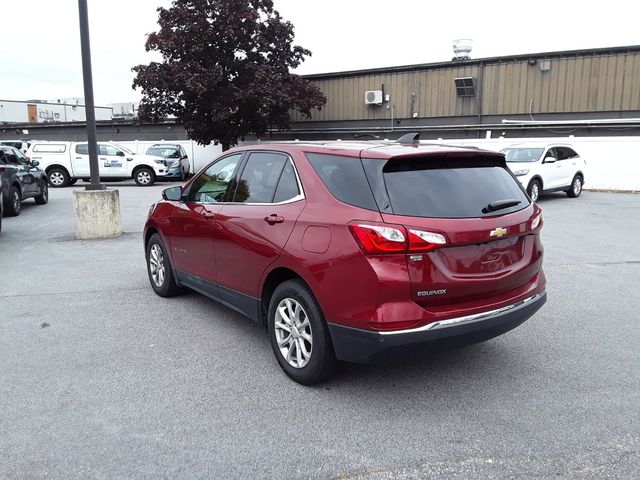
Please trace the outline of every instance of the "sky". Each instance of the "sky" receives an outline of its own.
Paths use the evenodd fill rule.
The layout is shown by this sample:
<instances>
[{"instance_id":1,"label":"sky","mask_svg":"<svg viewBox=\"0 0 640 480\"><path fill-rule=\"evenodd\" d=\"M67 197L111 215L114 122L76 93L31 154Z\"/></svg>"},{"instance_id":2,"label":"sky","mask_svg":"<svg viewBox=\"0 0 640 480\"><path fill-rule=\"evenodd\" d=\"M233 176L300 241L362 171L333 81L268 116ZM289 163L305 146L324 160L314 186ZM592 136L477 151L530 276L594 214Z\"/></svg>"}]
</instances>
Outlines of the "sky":
<instances>
[{"instance_id":1,"label":"sky","mask_svg":"<svg viewBox=\"0 0 640 480\"><path fill-rule=\"evenodd\" d=\"M602 2L536 0L532 1L465 0L445 1L410 0L274 0L276 9L295 26L296 43L312 51L313 55L295 71L300 74L318 73L452 60L452 40L470 37L474 42L472 58L517 54L640 44L640 29L638 25L640 2L613 0ZM0 80L0 99L26 100L83 97L83 90L77 6L77 0L1 0L0 13L3 19L3 40L0 44L0 59L4 67ZM95 98L97 105L140 100L140 93L131 89L133 66L159 59L158 53L144 51L146 34L157 30L157 7L170 5L170 0L88 0Z\"/></svg>"}]
</instances>

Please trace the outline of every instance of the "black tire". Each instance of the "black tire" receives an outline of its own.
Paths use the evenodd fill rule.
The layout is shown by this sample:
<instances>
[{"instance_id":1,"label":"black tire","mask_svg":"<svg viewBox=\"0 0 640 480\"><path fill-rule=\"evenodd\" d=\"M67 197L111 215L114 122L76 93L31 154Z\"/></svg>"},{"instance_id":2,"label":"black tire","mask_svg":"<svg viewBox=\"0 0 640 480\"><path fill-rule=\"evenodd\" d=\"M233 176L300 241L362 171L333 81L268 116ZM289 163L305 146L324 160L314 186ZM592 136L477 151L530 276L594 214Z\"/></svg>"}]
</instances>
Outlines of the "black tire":
<instances>
[{"instance_id":1,"label":"black tire","mask_svg":"<svg viewBox=\"0 0 640 480\"><path fill-rule=\"evenodd\" d=\"M542 192L542 188L540 183L539 180L535 179L530 182L528 187L527 188L527 192L533 202L537 202Z\"/></svg>"},{"instance_id":2,"label":"black tire","mask_svg":"<svg viewBox=\"0 0 640 480\"><path fill-rule=\"evenodd\" d=\"M34 197L35 203L38 205L43 205L47 203L48 203L48 183L45 179L41 182L40 189L40 194Z\"/></svg>"},{"instance_id":3,"label":"black tire","mask_svg":"<svg viewBox=\"0 0 640 480\"><path fill-rule=\"evenodd\" d=\"M151 168L145 167L140 167L134 172L133 177L135 181L138 186L149 186L154 184L156 179L155 172Z\"/></svg>"},{"instance_id":4,"label":"black tire","mask_svg":"<svg viewBox=\"0 0 640 480\"><path fill-rule=\"evenodd\" d=\"M566 192L567 196L571 198L575 198L579 197L582 191L583 185L583 178L579 175L575 175L572 181L570 188Z\"/></svg>"},{"instance_id":5,"label":"black tire","mask_svg":"<svg viewBox=\"0 0 640 480\"><path fill-rule=\"evenodd\" d=\"M8 199L4 206L4 216L11 217L20 215L21 209L21 196L20 192L16 186L12 186L9 190L9 194Z\"/></svg>"},{"instance_id":6,"label":"black tire","mask_svg":"<svg viewBox=\"0 0 640 480\"><path fill-rule=\"evenodd\" d=\"M75 183L79 180L76 178L71 178L69 181L68 185L72 185L77 184Z\"/></svg>"},{"instance_id":7,"label":"black tire","mask_svg":"<svg viewBox=\"0 0 640 480\"><path fill-rule=\"evenodd\" d=\"M59 188L66 187L70 181L70 177L66 169L55 167L48 171L47 172L47 178L49 185L53 188Z\"/></svg>"},{"instance_id":8,"label":"black tire","mask_svg":"<svg viewBox=\"0 0 640 480\"><path fill-rule=\"evenodd\" d=\"M289 377L298 383L305 385L314 385L327 379L336 371L338 364L334 351L328 328L318 302L307 286L301 280L289 280L279 285L275 290L270 301L267 320L269 335L273 351L280 366ZM289 340L296 334L294 341L299 341L310 355L304 366L298 367L291 365L278 345L278 337L284 330L276 328L278 306L287 299L296 301L303 309L298 318L308 318L312 345L301 336L305 334L309 335L309 328L304 327L293 335L289 329ZM297 354L299 348L296 343L295 350ZM293 345L289 344L289 350L294 349ZM311 346L310 353L306 345ZM282 320L279 324L287 323Z\"/></svg>"},{"instance_id":9,"label":"black tire","mask_svg":"<svg viewBox=\"0 0 640 480\"><path fill-rule=\"evenodd\" d=\"M156 294L163 297L173 297L183 292L183 289L176 283L169 257L163 242L159 234L155 233L150 238L146 246L146 260L149 279L152 287ZM156 266L160 260L164 269L164 273L162 277L162 281L156 276L154 276L154 264L153 259ZM154 245L158 247L162 254L159 261L158 250L154 249ZM156 255L154 257L154 250Z\"/></svg>"}]
</instances>

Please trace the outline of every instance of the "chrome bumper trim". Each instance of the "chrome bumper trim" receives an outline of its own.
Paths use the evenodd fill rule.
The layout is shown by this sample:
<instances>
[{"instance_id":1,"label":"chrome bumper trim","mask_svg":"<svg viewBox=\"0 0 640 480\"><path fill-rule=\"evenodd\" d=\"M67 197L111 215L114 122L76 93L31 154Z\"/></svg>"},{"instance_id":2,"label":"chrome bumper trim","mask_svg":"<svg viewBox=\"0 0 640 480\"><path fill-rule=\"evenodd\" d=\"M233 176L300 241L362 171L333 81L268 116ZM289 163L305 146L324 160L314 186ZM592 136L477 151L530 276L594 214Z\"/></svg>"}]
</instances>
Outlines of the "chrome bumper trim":
<instances>
[{"instance_id":1,"label":"chrome bumper trim","mask_svg":"<svg viewBox=\"0 0 640 480\"><path fill-rule=\"evenodd\" d=\"M530 302L537 300L543 296L545 292L541 292L518 302L498 309L471 315L438 321L419 327L408 329L393 331L377 331L381 335L388 335L407 334L432 330L435 330L477 322L484 320L488 318L520 307Z\"/></svg>"}]
</instances>

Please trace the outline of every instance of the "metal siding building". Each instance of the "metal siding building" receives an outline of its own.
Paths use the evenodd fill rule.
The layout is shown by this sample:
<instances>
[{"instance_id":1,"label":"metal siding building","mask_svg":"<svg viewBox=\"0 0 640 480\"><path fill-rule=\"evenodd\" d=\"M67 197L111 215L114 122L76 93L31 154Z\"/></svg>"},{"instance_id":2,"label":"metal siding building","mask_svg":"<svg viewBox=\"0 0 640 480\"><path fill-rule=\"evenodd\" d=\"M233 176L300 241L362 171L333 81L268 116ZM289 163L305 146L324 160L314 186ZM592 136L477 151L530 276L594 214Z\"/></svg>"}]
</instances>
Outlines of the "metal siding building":
<instances>
[{"instance_id":1,"label":"metal siding building","mask_svg":"<svg viewBox=\"0 0 640 480\"><path fill-rule=\"evenodd\" d=\"M328 99L322 111L314 111L310 120L294 112L294 129L304 129L312 125L316 127L362 127L368 125L406 125L487 124L500 122L504 118L530 118L530 114L538 120L640 117L640 46L561 52L491 58L313 75L305 77L319 86ZM454 78L473 77L475 85L475 95L467 97L457 95ZM381 105L365 105L364 97L365 91L382 89L391 99Z\"/></svg>"}]
</instances>

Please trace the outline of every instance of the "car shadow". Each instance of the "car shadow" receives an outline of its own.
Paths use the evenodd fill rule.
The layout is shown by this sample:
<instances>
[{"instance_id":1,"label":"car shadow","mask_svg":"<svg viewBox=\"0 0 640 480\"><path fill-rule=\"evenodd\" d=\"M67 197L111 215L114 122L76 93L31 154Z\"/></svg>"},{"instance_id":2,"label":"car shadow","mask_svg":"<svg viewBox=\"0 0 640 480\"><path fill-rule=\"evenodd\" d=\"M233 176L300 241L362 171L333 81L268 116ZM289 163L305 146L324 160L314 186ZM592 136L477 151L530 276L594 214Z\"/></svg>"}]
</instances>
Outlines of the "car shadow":
<instances>
[{"instance_id":1,"label":"car shadow","mask_svg":"<svg viewBox=\"0 0 640 480\"><path fill-rule=\"evenodd\" d=\"M535 202L541 204L548 203L549 203L561 200L565 200L569 197L563 192L553 192L551 193L547 193L541 194L537 202Z\"/></svg>"},{"instance_id":2,"label":"car shadow","mask_svg":"<svg viewBox=\"0 0 640 480\"><path fill-rule=\"evenodd\" d=\"M485 342L456 349L426 352L422 355L409 357L405 360L392 363L365 365L361 364L341 363L336 375L320 385L302 388L328 392L349 401L362 402L365 398L378 399L382 396L394 400L403 401L407 392L419 390L427 397L437 391L439 396L446 390L453 395L469 395L480 384L498 384L498 391L508 391L514 383L519 385L533 369L522 350L522 343L509 338L505 335ZM284 376L276 362L267 333L263 327L219 303L194 292L186 293L189 303L195 302L198 308L208 312L207 322L223 328L240 342L251 344L252 359L245 359L249 362L265 362L264 369L270 375L277 375L279 388L301 387ZM438 389L431 389L431 385L437 385Z\"/></svg>"}]
</instances>

